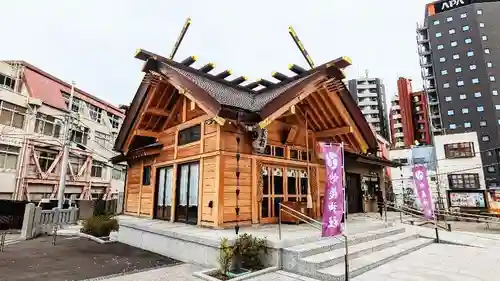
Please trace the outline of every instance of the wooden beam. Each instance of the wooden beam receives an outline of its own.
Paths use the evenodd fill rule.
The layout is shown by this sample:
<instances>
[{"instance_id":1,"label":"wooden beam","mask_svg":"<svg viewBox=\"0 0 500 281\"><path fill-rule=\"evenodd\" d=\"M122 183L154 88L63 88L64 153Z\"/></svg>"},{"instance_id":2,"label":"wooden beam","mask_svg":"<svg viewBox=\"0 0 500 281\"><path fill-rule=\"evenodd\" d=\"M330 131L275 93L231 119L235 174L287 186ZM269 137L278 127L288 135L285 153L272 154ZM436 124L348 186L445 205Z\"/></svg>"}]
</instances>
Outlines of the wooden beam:
<instances>
[{"instance_id":1,"label":"wooden beam","mask_svg":"<svg viewBox=\"0 0 500 281\"><path fill-rule=\"evenodd\" d=\"M345 127L340 127L332 129L325 130L317 132L316 133L316 138L333 138L333 136L340 135L344 135L352 132L353 130L354 129L350 126L343 126Z\"/></svg>"},{"instance_id":2,"label":"wooden beam","mask_svg":"<svg viewBox=\"0 0 500 281\"><path fill-rule=\"evenodd\" d=\"M317 92L311 95L308 99L308 101L312 101L314 105L312 106L319 108L320 113L325 117L326 124L330 127L337 127L336 123L333 119L333 113L329 112L324 106L324 105L323 101L319 100L319 96L321 96L321 91L317 91Z\"/></svg>"},{"instance_id":3,"label":"wooden beam","mask_svg":"<svg viewBox=\"0 0 500 281\"><path fill-rule=\"evenodd\" d=\"M167 129L170 124L175 117L178 113L182 107L183 103L183 101L181 100L185 99L181 96L179 96L179 99L172 109L170 115L165 122L162 130L163 130Z\"/></svg>"},{"instance_id":4,"label":"wooden beam","mask_svg":"<svg viewBox=\"0 0 500 281\"><path fill-rule=\"evenodd\" d=\"M169 112L163 109L157 108L148 108L145 113L158 116L162 116L167 117L169 116Z\"/></svg>"},{"instance_id":5,"label":"wooden beam","mask_svg":"<svg viewBox=\"0 0 500 281\"><path fill-rule=\"evenodd\" d=\"M352 134L353 136L356 140L360 148L362 153L366 153L368 148L368 145L366 141L363 137L350 115L339 96L339 92L338 91L334 92L330 91L325 87L327 86L323 86L329 94L328 96L332 99L334 104L337 105L337 109L341 118L349 125L352 126L353 130Z\"/></svg>"},{"instance_id":6,"label":"wooden beam","mask_svg":"<svg viewBox=\"0 0 500 281\"><path fill-rule=\"evenodd\" d=\"M192 99L190 102L190 111L191 111L195 110L196 106L196 104Z\"/></svg>"},{"instance_id":7,"label":"wooden beam","mask_svg":"<svg viewBox=\"0 0 500 281\"><path fill-rule=\"evenodd\" d=\"M154 131L144 130L140 130L138 129L134 131L134 135L140 136L153 137L157 139L159 138L159 133L153 132Z\"/></svg>"},{"instance_id":8,"label":"wooden beam","mask_svg":"<svg viewBox=\"0 0 500 281\"><path fill-rule=\"evenodd\" d=\"M286 141L286 143L293 144L297 135L298 131L298 126L294 125L295 126L292 126L288 134Z\"/></svg>"},{"instance_id":9,"label":"wooden beam","mask_svg":"<svg viewBox=\"0 0 500 281\"><path fill-rule=\"evenodd\" d=\"M336 126L342 126L343 124L341 118L338 114L337 110L334 109L334 105L331 105L331 99L328 98L328 93L324 88L319 91L319 95L317 96L318 100L318 103L325 105L329 113L332 117Z\"/></svg>"}]
</instances>

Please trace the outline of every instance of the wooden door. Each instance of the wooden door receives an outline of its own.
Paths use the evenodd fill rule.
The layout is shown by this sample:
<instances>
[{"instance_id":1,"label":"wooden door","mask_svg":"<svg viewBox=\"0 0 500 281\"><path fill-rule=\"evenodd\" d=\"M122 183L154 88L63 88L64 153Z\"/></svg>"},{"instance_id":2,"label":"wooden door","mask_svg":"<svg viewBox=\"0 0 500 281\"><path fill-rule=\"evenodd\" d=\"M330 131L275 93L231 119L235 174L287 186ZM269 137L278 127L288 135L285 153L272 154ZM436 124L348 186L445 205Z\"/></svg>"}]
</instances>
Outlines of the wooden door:
<instances>
[{"instance_id":1,"label":"wooden door","mask_svg":"<svg viewBox=\"0 0 500 281\"><path fill-rule=\"evenodd\" d=\"M260 221L262 223L276 223L279 212L279 203L283 202L285 197L284 171L285 169L284 167L272 166L263 166L261 173L263 184L263 196L261 204Z\"/></svg>"},{"instance_id":2,"label":"wooden door","mask_svg":"<svg viewBox=\"0 0 500 281\"><path fill-rule=\"evenodd\" d=\"M173 181L173 167L163 167L157 169L157 173L156 188L156 196L154 214L154 218L159 219L166 220L170 220L172 209L172 197L173 191L172 187Z\"/></svg>"},{"instance_id":3,"label":"wooden door","mask_svg":"<svg viewBox=\"0 0 500 281\"><path fill-rule=\"evenodd\" d=\"M177 177L176 196L176 213L175 211L176 221L192 224L196 224L198 215L199 177L199 162L191 163L179 165Z\"/></svg>"}]
</instances>

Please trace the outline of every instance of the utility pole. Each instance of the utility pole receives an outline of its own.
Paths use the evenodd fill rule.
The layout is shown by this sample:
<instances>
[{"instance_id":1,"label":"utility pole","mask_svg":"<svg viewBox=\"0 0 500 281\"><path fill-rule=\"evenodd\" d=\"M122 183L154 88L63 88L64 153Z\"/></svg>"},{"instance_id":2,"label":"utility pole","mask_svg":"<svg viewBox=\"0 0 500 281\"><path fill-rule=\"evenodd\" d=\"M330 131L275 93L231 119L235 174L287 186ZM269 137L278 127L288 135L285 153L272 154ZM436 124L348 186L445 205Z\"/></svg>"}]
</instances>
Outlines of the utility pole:
<instances>
[{"instance_id":1,"label":"utility pole","mask_svg":"<svg viewBox=\"0 0 500 281\"><path fill-rule=\"evenodd\" d=\"M75 83L73 80L71 88L68 108L69 112L65 117L65 124L63 138L63 153L61 161L60 178L59 182L58 195L58 208L62 209L65 197L64 195L65 193L66 176L69 157L70 135L70 128L72 124L72 109L73 99L74 93Z\"/></svg>"}]
</instances>

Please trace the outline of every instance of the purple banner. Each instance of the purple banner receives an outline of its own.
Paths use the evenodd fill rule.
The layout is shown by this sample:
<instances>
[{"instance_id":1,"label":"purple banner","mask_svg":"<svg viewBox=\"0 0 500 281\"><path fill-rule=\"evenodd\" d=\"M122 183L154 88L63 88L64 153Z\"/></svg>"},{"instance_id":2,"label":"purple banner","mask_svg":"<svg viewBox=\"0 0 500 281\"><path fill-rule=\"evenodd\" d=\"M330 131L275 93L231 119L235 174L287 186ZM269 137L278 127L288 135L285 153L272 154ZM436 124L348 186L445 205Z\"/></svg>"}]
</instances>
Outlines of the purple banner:
<instances>
[{"instance_id":1,"label":"purple banner","mask_svg":"<svg viewBox=\"0 0 500 281\"><path fill-rule=\"evenodd\" d=\"M326 178L327 176L323 205L323 212L322 235L324 237L335 236L343 233L342 219L344 214L344 187L343 180L344 182L343 172L343 147L339 144L321 144L321 149L324 156L326 167Z\"/></svg>"},{"instance_id":2,"label":"purple banner","mask_svg":"<svg viewBox=\"0 0 500 281\"><path fill-rule=\"evenodd\" d=\"M426 219L434 219L434 208L432 198L428 181L427 168L423 165L415 165L413 168L413 177L415 186L415 190L417 193L420 200L421 205L423 209L424 217Z\"/></svg>"}]
</instances>

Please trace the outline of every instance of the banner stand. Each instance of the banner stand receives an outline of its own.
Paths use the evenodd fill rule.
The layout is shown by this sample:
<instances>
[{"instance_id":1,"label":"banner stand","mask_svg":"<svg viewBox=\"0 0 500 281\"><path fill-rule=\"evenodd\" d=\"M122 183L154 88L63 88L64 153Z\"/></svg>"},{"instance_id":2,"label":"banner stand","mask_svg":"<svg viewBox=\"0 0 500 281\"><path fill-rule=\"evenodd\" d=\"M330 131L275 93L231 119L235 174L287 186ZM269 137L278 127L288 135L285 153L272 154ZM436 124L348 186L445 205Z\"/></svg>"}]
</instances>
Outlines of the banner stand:
<instances>
[{"instance_id":1,"label":"banner stand","mask_svg":"<svg viewBox=\"0 0 500 281\"><path fill-rule=\"evenodd\" d=\"M345 280L349 281L349 270L348 251L348 240L346 232L347 230L347 219L348 209L347 198L348 200L347 193L346 185L345 166L344 148L344 144L342 141L341 145L342 157L342 169L343 177L344 199L344 229L343 233L345 246Z\"/></svg>"}]
</instances>

